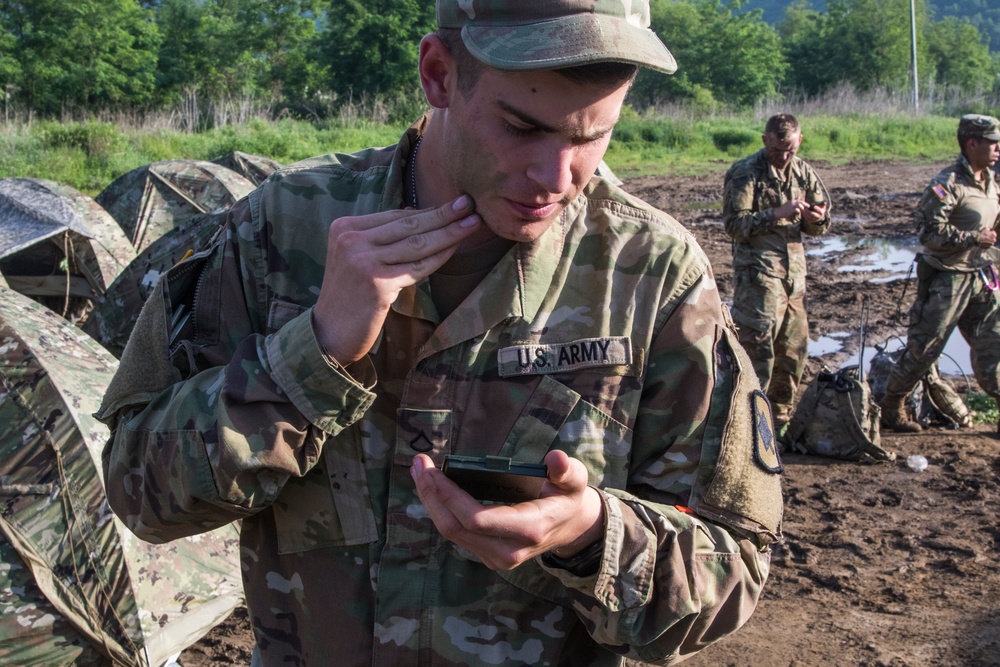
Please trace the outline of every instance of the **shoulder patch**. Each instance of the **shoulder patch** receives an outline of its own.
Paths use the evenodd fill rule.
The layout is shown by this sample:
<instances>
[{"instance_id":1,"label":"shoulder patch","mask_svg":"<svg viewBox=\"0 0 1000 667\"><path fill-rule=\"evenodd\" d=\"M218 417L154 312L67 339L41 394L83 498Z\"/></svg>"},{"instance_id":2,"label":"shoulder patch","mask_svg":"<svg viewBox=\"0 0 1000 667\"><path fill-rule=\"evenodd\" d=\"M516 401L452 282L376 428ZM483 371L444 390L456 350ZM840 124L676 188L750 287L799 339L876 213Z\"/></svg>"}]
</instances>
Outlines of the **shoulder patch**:
<instances>
[{"instance_id":1,"label":"shoulder patch","mask_svg":"<svg viewBox=\"0 0 1000 667\"><path fill-rule=\"evenodd\" d=\"M948 197L948 193L941 184L937 183L932 186L932 190L939 200L944 201Z\"/></svg>"},{"instance_id":2,"label":"shoulder patch","mask_svg":"<svg viewBox=\"0 0 1000 667\"><path fill-rule=\"evenodd\" d=\"M767 472L778 474L784 470L780 459L773 424L771 406L766 396L760 390L756 390L751 393L752 408L754 424L754 445L753 452L756 463Z\"/></svg>"}]
</instances>

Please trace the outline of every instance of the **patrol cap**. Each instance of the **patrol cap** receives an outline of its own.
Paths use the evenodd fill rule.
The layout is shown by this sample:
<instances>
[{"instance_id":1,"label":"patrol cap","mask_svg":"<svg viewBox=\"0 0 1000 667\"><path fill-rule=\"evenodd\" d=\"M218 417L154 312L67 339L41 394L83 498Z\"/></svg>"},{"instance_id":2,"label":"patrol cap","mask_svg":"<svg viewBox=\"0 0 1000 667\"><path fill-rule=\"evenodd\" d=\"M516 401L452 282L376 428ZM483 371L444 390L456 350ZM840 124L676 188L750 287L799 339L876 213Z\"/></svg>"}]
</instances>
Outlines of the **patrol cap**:
<instances>
[{"instance_id":1,"label":"patrol cap","mask_svg":"<svg viewBox=\"0 0 1000 667\"><path fill-rule=\"evenodd\" d=\"M968 114L961 117L958 128L958 135L973 138L980 138L995 141L1000 141L1000 120L990 116L978 114Z\"/></svg>"},{"instance_id":2,"label":"patrol cap","mask_svg":"<svg viewBox=\"0 0 1000 667\"><path fill-rule=\"evenodd\" d=\"M629 63L670 74L677 70L676 62L667 48L651 29L649 0L436 0L437 24L441 28L460 28L464 45L475 58L496 69L509 70L529 70L556 69L599 62L618 62Z\"/></svg>"}]
</instances>

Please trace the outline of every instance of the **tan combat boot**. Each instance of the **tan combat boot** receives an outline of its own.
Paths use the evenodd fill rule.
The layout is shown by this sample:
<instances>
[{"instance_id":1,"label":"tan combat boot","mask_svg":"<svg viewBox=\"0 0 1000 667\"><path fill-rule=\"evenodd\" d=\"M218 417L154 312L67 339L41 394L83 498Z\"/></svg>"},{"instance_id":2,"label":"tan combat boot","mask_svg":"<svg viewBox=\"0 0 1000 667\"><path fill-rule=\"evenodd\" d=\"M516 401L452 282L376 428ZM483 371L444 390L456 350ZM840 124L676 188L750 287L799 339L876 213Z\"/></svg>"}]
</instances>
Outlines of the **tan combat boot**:
<instances>
[{"instance_id":1,"label":"tan combat boot","mask_svg":"<svg viewBox=\"0 0 1000 667\"><path fill-rule=\"evenodd\" d=\"M916 422L910 419L905 408L906 395L894 395L886 394L881 405L881 416L883 425L894 431L901 432L917 432L922 431L922 427Z\"/></svg>"}]
</instances>

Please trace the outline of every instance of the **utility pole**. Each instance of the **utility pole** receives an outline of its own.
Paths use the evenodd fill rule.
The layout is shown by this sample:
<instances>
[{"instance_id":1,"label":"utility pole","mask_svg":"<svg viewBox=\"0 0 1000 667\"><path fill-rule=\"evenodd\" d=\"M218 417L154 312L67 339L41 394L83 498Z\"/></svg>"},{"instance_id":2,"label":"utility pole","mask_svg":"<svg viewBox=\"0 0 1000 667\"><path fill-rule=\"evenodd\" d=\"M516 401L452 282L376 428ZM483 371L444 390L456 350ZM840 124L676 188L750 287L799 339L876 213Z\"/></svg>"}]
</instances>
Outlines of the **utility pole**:
<instances>
[{"instance_id":1,"label":"utility pole","mask_svg":"<svg viewBox=\"0 0 1000 667\"><path fill-rule=\"evenodd\" d=\"M918 80L917 57L916 34L915 0L910 0L911 36L912 58L913 82L913 104L914 110L917 110L919 105L918 98Z\"/></svg>"}]
</instances>

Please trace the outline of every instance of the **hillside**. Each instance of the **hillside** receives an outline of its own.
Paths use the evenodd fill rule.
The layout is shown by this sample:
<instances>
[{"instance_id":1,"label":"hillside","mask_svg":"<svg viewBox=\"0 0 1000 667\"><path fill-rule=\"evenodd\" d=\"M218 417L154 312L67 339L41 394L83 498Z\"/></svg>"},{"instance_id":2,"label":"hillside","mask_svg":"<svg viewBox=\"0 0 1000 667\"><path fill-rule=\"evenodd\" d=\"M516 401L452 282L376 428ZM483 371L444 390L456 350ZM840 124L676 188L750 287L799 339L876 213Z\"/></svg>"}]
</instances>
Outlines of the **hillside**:
<instances>
[{"instance_id":1,"label":"hillside","mask_svg":"<svg viewBox=\"0 0 1000 667\"><path fill-rule=\"evenodd\" d=\"M1000 4L993 0L928 0L928 4L933 10L933 17L938 20L951 16L967 19L990 39L990 51L1000 53ZM759 9L763 10L763 20L775 24L781 21L785 14L785 8L796 0L748 0L740 9L747 11ZM809 0L812 7L819 11L826 11L826 0ZM910 21L907 15L905 20Z\"/></svg>"}]
</instances>

